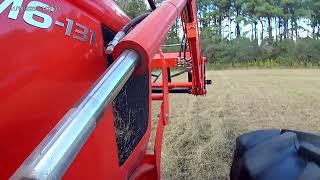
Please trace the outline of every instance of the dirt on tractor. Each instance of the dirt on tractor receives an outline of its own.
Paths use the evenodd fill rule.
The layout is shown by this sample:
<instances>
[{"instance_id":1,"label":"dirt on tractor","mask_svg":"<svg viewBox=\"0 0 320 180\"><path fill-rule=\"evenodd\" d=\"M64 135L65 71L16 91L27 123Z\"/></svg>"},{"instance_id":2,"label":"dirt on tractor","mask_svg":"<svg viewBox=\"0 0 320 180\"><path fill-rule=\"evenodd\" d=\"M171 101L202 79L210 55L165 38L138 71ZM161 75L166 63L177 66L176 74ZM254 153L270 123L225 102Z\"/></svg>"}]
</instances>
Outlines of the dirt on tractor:
<instances>
[{"instance_id":1,"label":"dirt on tractor","mask_svg":"<svg viewBox=\"0 0 320 180\"><path fill-rule=\"evenodd\" d=\"M209 86L207 96L203 97L195 97L191 95L183 95L175 94L170 96L170 122L165 130L163 151L162 154L162 179L229 179L229 174L232 161L235 141L236 137L243 133L259 129L267 128L290 129L313 132L317 132L320 128L320 70L316 69L297 69L291 70L281 69L259 70L241 70L207 71L207 78L213 80L213 85ZM153 119L153 132L156 128L159 104L154 103L153 106L154 110ZM150 150L152 150L152 144L150 144ZM173 79L179 81L179 79Z\"/></svg>"}]
</instances>

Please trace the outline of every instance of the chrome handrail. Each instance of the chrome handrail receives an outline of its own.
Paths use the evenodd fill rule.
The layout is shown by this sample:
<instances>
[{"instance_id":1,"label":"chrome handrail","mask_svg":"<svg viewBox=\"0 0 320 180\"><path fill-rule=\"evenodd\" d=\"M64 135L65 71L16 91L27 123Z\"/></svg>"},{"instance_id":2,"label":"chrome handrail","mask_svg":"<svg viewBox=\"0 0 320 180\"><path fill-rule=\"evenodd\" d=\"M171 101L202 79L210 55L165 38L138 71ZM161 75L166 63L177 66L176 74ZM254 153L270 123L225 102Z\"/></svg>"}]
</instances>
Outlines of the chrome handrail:
<instances>
[{"instance_id":1,"label":"chrome handrail","mask_svg":"<svg viewBox=\"0 0 320 180\"><path fill-rule=\"evenodd\" d=\"M114 99L132 74L137 66L140 57L134 50L126 50L121 54L113 64L109 67L79 104L72 108L59 122L43 140L38 146L22 164L16 171L10 179L60 179L66 171L95 128L97 123L104 112L107 106L111 104Z\"/></svg>"}]
</instances>

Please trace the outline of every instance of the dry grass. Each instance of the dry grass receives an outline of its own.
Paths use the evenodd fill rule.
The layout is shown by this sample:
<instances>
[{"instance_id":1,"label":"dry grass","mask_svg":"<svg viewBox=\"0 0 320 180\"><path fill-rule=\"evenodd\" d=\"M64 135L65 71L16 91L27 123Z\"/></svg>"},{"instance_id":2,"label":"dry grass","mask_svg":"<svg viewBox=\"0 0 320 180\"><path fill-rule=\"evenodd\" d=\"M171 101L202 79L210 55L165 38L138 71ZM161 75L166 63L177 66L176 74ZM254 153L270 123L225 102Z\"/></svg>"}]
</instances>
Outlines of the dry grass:
<instances>
[{"instance_id":1,"label":"dry grass","mask_svg":"<svg viewBox=\"0 0 320 180\"><path fill-rule=\"evenodd\" d=\"M166 128L163 148L162 175L163 179L228 179L232 158L234 143L237 136L245 132L263 128L287 128L308 131L316 131L320 129L320 70L243 70L221 71L211 71L207 72L208 79L213 79L214 85L209 88L207 97L194 97L190 95L174 95L170 96L171 105L170 110L170 123Z\"/></svg>"}]
</instances>

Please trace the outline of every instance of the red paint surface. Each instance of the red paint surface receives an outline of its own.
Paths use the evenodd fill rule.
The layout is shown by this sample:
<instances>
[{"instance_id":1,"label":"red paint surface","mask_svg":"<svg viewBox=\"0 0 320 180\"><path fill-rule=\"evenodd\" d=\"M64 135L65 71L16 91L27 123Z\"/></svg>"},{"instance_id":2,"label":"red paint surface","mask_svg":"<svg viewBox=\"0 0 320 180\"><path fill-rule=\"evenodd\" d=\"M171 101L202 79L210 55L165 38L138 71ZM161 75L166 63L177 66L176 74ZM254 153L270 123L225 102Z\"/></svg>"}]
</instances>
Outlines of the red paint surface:
<instances>
[{"instance_id":1,"label":"red paint surface","mask_svg":"<svg viewBox=\"0 0 320 180\"><path fill-rule=\"evenodd\" d=\"M96 39L93 47L88 43L81 42L65 35L65 28L57 26L53 23L49 29L41 29L27 24L23 19L23 11L19 15L17 20L8 19L9 8L0 15L0 52L1 56L0 65L0 147L1 151L0 162L0 179L8 179L33 150L71 107L83 96L106 68L105 57L101 32L101 24L94 15L85 12L67 1L60 1L42 0L41 2L60 8L55 12L44 12L51 16L54 21L65 22L66 17L84 25L96 33ZM82 151L76 161L71 167L72 173L67 172L66 177L112 177L106 174L115 174L114 166L117 165L117 161L113 124L112 114L108 110L108 119L104 119ZM103 24L112 24L114 29L122 27L125 23L122 16L117 18L113 13L113 20L110 19ZM25 7L30 0L25 0L23 6ZM106 16L111 12L105 11ZM101 1L101 2L109 3L109 1ZM76 34L73 29L72 35Z\"/></svg>"},{"instance_id":2,"label":"red paint surface","mask_svg":"<svg viewBox=\"0 0 320 180\"><path fill-rule=\"evenodd\" d=\"M0 65L0 146L1 151L0 162L0 179L8 179L19 166L72 106L76 104L106 69L105 55L101 30L101 25L104 24L116 32L130 20L115 4L112 0L94 0L62 1L42 0L40 1L54 7L60 7L57 11L47 13L53 18L53 22L58 21L66 23L65 19L68 18L87 27L96 33L96 41L92 47L88 42L84 43L65 35L65 28L57 26L53 23L49 29L40 29L27 24L22 17L24 13L20 13L17 20L8 19L8 9L0 15L0 52L1 56ZM197 30L187 32L191 50L190 54L194 59L193 82L181 83L167 83L167 67L172 67L175 60L172 56L170 62L165 63L166 55L161 53L155 63L163 72L163 83L153 85L165 89L161 97L154 100L162 100L160 119L157 130L154 154L148 155L146 153L151 131L152 88L150 83L149 123L147 131L127 161L120 168L118 162L117 149L112 109L109 107L89 139L65 174L64 179L126 179L130 178L145 179L160 179L160 174L161 147L164 127L168 122L169 109L168 96L168 87L192 87L194 94L203 94L205 86L202 81L204 77L202 71L204 67L202 60ZM141 23L122 41L116 49L115 56L125 49L131 48L139 52L143 60L137 72L147 72L151 74L151 60L159 50L167 32L187 3L192 17L196 15L195 1L179 0L168 0ZM24 6L32 0L25 0L23 6ZM74 28L71 36L75 34ZM195 17L192 23L196 23ZM151 82L151 75L148 81Z\"/></svg>"}]
</instances>

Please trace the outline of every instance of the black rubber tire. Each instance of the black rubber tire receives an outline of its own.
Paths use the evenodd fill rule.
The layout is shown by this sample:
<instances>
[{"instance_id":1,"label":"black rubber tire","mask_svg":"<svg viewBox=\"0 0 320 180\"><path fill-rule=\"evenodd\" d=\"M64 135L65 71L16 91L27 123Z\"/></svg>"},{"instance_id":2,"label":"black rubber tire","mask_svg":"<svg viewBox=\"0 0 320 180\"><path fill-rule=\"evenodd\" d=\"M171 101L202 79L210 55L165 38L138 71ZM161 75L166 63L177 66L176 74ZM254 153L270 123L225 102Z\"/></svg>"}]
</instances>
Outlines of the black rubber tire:
<instances>
[{"instance_id":1,"label":"black rubber tire","mask_svg":"<svg viewBox=\"0 0 320 180\"><path fill-rule=\"evenodd\" d=\"M269 130L260 130L245 134L237 138L233 162L230 174L230 180L292 180L296 179L300 180L320 180L320 136L315 134L286 130L280 130L273 129Z\"/></svg>"}]
</instances>

